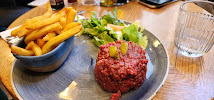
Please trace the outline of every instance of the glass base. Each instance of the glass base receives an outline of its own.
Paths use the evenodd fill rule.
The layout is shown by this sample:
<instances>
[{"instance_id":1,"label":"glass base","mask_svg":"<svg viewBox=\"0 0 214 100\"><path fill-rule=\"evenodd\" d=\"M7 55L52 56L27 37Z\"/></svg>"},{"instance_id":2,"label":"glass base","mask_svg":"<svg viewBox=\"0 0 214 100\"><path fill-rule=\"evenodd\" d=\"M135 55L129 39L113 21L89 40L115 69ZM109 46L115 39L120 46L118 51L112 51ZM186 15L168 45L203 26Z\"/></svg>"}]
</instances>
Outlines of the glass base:
<instances>
[{"instance_id":1,"label":"glass base","mask_svg":"<svg viewBox=\"0 0 214 100\"><path fill-rule=\"evenodd\" d=\"M96 2L93 0L82 0L82 5L92 5L90 6L96 5Z\"/></svg>"},{"instance_id":2,"label":"glass base","mask_svg":"<svg viewBox=\"0 0 214 100\"><path fill-rule=\"evenodd\" d=\"M99 5L102 6L107 7L120 6L124 5L130 2L129 1L129 0L125 1L122 3L121 3L117 2L119 3L107 4L102 2L101 1Z\"/></svg>"},{"instance_id":3,"label":"glass base","mask_svg":"<svg viewBox=\"0 0 214 100\"><path fill-rule=\"evenodd\" d=\"M72 2L74 3L69 3L70 5L74 5L78 3L76 2Z\"/></svg>"},{"instance_id":4,"label":"glass base","mask_svg":"<svg viewBox=\"0 0 214 100\"><path fill-rule=\"evenodd\" d=\"M202 54L196 54L185 51L181 50L179 50L180 53L185 56L190 57L199 57L204 55Z\"/></svg>"}]
</instances>

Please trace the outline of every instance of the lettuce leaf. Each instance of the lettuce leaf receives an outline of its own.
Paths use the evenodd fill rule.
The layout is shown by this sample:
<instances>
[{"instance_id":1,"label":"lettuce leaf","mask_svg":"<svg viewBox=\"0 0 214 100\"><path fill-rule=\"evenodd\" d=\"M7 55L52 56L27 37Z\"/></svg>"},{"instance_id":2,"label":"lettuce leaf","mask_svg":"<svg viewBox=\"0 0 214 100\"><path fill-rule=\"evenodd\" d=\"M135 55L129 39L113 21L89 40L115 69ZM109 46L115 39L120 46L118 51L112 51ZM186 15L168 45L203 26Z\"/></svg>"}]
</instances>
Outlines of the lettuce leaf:
<instances>
[{"instance_id":1,"label":"lettuce leaf","mask_svg":"<svg viewBox=\"0 0 214 100\"><path fill-rule=\"evenodd\" d=\"M99 37L94 36L93 40L96 46L97 44L98 48L100 45L104 45L104 40L102 39L97 38Z\"/></svg>"},{"instance_id":2,"label":"lettuce leaf","mask_svg":"<svg viewBox=\"0 0 214 100\"><path fill-rule=\"evenodd\" d=\"M145 50L148 44L148 37L147 36L143 36L138 42L137 44L141 46L143 50Z\"/></svg>"},{"instance_id":3,"label":"lettuce leaf","mask_svg":"<svg viewBox=\"0 0 214 100\"><path fill-rule=\"evenodd\" d=\"M99 38L105 41L104 42L103 44L106 44L110 42L115 42L113 38L109 35L108 36L108 32L106 31L105 31L99 35Z\"/></svg>"},{"instance_id":4,"label":"lettuce leaf","mask_svg":"<svg viewBox=\"0 0 214 100\"><path fill-rule=\"evenodd\" d=\"M143 32L144 28L145 27L141 27L139 21L137 21L134 23L128 26L125 25L124 21L120 20L117 19L117 8L114 8L113 12L110 12L106 15L102 16L102 18L100 19L96 18L96 12L92 12L92 14L91 18L87 20L83 20L82 23L83 29L82 34L86 34L92 36L93 38L94 43L99 47L101 45L103 45L110 42L114 42L118 40L122 40L131 41L136 43L142 47L144 49L145 49L148 43L148 39L147 36L143 36L142 30ZM120 26L125 26L121 31L121 32L116 31L109 27L107 27L107 24L119 25Z\"/></svg>"},{"instance_id":5,"label":"lettuce leaf","mask_svg":"<svg viewBox=\"0 0 214 100\"><path fill-rule=\"evenodd\" d=\"M93 36L95 36L99 34L99 28L95 27L91 28L86 28L85 27L84 32Z\"/></svg>"},{"instance_id":6,"label":"lettuce leaf","mask_svg":"<svg viewBox=\"0 0 214 100\"><path fill-rule=\"evenodd\" d=\"M111 24L118 25L119 23L119 21L117 19L117 8L115 8L114 7L113 12L114 13L110 12L106 15L103 15L102 18L102 23L103 21L102 25L106 26L107 24Z\"/></svg>"},{"instance_id":7,"label":"lettuce leaf","mask_svg":"<svg viewBox=\"0 0 214 100\"><path fill-rule=\"evenodd\" d=\"M139 45L145 50L148 44L148 38L147 36L143 36L142 30L144 30L140 28L142 27L139 27L139 24L132 24L127 27L125 27L121 30L122 32L123 40L130 41L137 43ZM140 30L142 31L137 31Z\"/></svg>"},{"instance_id":8,"label":"lettuce leaf","mask_svg":"<svg viewBox=\"0 0 214 100\"><path fill-rule=\"evenodd\" d=\"M133 24L130 25L128 27L124 27L121 31L122 31L123 39L123 40L130 41L137 43L140 38L141 33L140 35L135 25Z\"/></svg>"}]
</instances>

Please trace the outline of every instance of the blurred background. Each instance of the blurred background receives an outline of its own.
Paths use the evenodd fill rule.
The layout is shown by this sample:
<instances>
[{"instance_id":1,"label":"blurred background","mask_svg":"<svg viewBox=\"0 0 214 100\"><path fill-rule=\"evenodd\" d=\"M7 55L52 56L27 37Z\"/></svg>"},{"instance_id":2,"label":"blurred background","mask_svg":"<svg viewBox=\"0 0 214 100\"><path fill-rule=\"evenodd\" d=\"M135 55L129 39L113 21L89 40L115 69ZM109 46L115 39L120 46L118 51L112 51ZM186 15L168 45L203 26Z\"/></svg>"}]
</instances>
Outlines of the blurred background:
<instances>
[{"instance_id":1,"label":"blurred background","mask_svg":"<svg viewBox=\"0 0 214 100\"><path fill-rule=\"evenodd\" d=\"M33 1L34 0L0 0L0 16L1 14L0 19L0 31L2 31L6 29L13 21L23 14L33 8L27 5L27 4Z\"/></svg>"},{"instance_id":2,"label":"blurred background","mask_svg":"<svg viewBox=\"0 0 214 100\"><path fill-rule=\"evenodd\" d=\"M0 16L1 14L0 19L0 32L6 30L9 25L16 19L20 16L34 7L37 6L41 5L47 2L49 0L0 0ZM150 1L164 1L162 0L147 0ZM128 1L133 1L137 2L141 0L130 0ZM68 0L64 0L65 3ZM99 2L101 0L95 0ZM214 0L210 0L208 1L213 1L214 3ZM187 0L183 0L181 1L185 1ZM193 0L189 0L191 1Z\"/></svg>"},{"instance_id":3,"label":"blurred background","mask_svg":"<svg viewBox=\"0 0 214 100\"><path fill-rule=\"evenodd\" d=\"M23 14L31 9L32 9L32 7L27 5L29 3L33 1L34 0L0 0L0 32L6 30L9 25L16 19ZM0 80L0 100L11 100L13 99L11 95L9 94L4 86Z\"/></svg>"}]
</instances>

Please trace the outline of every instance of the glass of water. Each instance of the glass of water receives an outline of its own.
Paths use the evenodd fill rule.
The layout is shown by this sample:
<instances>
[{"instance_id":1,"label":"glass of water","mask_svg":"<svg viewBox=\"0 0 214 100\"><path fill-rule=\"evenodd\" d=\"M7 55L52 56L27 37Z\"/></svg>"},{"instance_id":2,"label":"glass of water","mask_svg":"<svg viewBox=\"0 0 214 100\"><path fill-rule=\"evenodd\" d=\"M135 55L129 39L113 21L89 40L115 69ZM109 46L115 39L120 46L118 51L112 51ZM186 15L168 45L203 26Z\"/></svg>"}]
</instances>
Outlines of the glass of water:
<instances>
[{"instance_id":1,"label":"glass of water","mask_svg":"<svg viewBox=\"0 0 214 100\"><path fill-rule=\"evenodd\" d=\"M176 32L175 39L175 43L180 53L186 56L191 57L197 57L201 56L207 52L211 49L214 43L214 2L204 1L186 1L181 4L179 13L178 18L177 24L175 32Z\"/></svg>"},{"instance_id":2,"label":"glass of water","mask_svg":"<svg viewBox=\"0 0 214 100\"><path fill-rule=\"evenodd\" d=\"M81 3L82 1L82 5L96 5L97 4L97 0L82 0Z\"/></svg>"}]
</instances>

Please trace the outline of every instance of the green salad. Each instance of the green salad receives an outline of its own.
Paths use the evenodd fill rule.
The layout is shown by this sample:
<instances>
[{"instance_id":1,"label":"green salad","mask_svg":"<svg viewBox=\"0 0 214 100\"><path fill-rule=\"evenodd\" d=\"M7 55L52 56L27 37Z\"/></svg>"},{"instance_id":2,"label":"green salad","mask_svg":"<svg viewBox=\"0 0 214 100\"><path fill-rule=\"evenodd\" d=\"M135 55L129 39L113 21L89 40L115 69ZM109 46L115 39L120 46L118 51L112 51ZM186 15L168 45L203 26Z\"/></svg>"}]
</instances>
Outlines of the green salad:
<instances>
[{"instance_id":1,"label":"green salad","mask_svg":"<svg viewBox=\"0 0 214 100\"><path fill-rule=\"evenodd\" d=\"M93 37L93 39L94 43L98 46L106 44L110 42L115 42L118 40L122 40L131 41L136 43L141 46L145 51L146 48L148 43L148 39L147 36L142 33L144 29L144 27L140 26L139 20L129 25L127 25L123 22L125 21L119 20L117 18L117 8L114 8L113 12L114 13L110 12L106 15L102 16L102 18L96 18L96 12L92 12L92 17L86 20L79 20L78 18L78 22L82 22L83 29L82 29L81 33L78 34L81 35L79 34L89 35ZM118 27L119 29L114 29Z\"/></svg>"}]
</instances>

